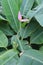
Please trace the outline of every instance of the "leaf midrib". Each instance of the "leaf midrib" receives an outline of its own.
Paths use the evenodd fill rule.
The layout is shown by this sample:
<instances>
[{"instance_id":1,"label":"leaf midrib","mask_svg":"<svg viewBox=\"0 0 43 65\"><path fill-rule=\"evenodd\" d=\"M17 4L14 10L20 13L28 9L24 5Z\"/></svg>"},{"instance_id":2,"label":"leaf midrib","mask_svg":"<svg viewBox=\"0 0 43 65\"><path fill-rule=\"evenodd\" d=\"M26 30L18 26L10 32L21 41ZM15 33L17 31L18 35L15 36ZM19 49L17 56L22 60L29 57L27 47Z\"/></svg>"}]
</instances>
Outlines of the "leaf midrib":
<instances>
[{"instance_id":1,"label":"leaf midrib","mask_svg":"<svg viewBox=\"0 0 43 65\"><path fill-rule=\"evenodd\" d=\"M17 53L16 54L12 56L1 65L3 65L13 58Z\"/></svg>"},{"instance_id":2,"label":"leaf midrib","mask_svg":"<svg viewBox=\"0 0 43 65\"><path fill-rule=\"evenodd\" d=\"M28 54L29 55L24 54L24 56L26 56L37 61L41 63L43 63L43 61L41 61L41 60L34 57Z\"/></svg>"}]
</instances>

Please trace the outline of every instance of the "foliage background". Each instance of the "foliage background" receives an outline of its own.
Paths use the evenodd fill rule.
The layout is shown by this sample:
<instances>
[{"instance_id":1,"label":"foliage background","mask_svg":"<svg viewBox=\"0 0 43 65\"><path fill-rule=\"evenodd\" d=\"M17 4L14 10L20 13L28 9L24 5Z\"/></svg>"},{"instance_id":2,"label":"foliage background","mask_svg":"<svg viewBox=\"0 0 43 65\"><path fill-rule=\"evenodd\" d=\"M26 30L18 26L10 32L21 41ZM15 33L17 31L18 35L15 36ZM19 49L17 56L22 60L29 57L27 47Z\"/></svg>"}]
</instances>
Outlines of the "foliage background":
<instances>
[{"instance_id":1,"label":"foliage background","mask_svg":"<svg viewBox=\"0 0 43 65\"><path fill-rule=\"evenodd\" d=\"M26 64L31 65L37 65L35 64L39 65L37 64L42 65L43 65L43 0L0 0L0 65L28 65ZM18 16L19 10L21 14L23 19L25 19L25 18L29 20L28 22L26 21L27 22L22 22L18 20Z\"/></svg>"}]
</instances>

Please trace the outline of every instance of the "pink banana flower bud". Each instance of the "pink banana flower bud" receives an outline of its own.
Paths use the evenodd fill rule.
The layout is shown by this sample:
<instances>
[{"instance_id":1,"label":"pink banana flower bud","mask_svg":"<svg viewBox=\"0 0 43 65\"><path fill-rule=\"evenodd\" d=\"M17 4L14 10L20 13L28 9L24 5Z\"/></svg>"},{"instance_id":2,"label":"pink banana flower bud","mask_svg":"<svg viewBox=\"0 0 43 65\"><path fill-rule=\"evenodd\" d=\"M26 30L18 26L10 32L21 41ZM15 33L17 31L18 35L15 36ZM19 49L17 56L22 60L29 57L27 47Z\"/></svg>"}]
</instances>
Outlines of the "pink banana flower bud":
<instances>
[{"instance_id":1,"label":"pink banana flower bud","mask_svg":"<svg viewBox=\"0 0 43 65\"><path fill-rule=\"evenodd\" d=\"M22 16L19 10L18 16L18 20L21 22L26 22L30 20L27 19L22 19Z\"/></svg>"}]
</instances>

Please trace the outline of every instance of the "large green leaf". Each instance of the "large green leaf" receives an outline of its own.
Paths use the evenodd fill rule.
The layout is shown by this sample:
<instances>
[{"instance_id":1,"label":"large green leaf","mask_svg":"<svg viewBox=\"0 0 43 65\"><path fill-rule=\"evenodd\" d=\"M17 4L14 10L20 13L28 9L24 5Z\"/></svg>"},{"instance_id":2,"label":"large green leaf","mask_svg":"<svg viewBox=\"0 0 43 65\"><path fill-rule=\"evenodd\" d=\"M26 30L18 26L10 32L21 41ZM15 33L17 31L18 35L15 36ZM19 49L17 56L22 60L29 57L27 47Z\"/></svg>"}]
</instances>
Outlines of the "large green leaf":
<instances>
[{"instance_id":1,"label":"large green leaf","mask_svg":"<svg viewBox=\"0 0 43 65\"><path fill-rule=\"evenodd\" d=\"M18 20L18 13L19 9L18 5L15 0L10 1L12 0L2 0L2 6L7 19L9 23L16 33L20 28L20 22Z\"/></svg>"},{"instance_id":2,"label":"large green leaf","mask_svg":"<svg viewBox=\"0 0 43 65\"><path fill-rule=\"evenodd\" d=\"M34 1L35 0L23 0L22 4L20 9L21 13L23 16L27 14L28 11L32 8Z\"/></svg>"},{"instance_id":3,"label":"large green leaf","mask_svg":"<svg viewBox=\"0 0 43 65\"><path fill-rule=\"evenodd\" d=\"M43 54L42 54L39 52L35 50L29 50L25 52L24 52L20 58L18 65L43 65Z\"/></svg>"},{"instance_id":4,"label":"large green leaf","mask_svg":"<svg viewBox=\"0 0 43 65\"><path fill-rule=\"evenodd\" d=\"M37 21L38 21L41 26L43 26L43 4L41 4L39 5L32 10L29 10L26 15L25 17L31 19L33 17L35 17ZM39 17L39 15L40 15L40 16Z\"/></svg>"},{"instance_id":5,"label":"large green leaf","mask_svg":"<svg viewBox=\"0 0 43 65\"><path fill-rule=\"evenodd\" d=\"M16 65L17 61L16 57L17 57L18 52L16 50L15 52L13 48L12 50L10 50L1 55L0 56L0 65L9 65L11 62L11 65L13 64L14 65L15 64Z\"/></svg>"},{"instance_id":6,"label":"large green leaf","mask_svg":"<svg viewBox=\"0 0 43 65\"><path fill-rule=\"evenodd\" d=\"M0 32L0 47L6 47L8 44L8 40L5 34L1 31Z\"/></svg>"}]
</instances>

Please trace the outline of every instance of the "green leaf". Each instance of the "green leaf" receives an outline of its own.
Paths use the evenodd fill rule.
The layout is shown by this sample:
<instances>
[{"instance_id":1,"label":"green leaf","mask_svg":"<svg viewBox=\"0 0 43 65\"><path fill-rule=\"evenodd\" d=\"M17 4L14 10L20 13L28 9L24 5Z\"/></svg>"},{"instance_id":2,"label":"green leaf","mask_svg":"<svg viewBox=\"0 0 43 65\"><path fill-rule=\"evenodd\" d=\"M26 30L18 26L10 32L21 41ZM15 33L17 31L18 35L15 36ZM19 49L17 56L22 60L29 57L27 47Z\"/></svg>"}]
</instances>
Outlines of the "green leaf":
<instances>
[{"instance_id":1,"label":"green leaf","mask_svg":"<svg viewBox=\"0 0 43 65\"><path fill-rule=\"evenodd\" d=\"M8 36L12 36L14 33L12 29L11 31L9 24L5 21L1 21L0 24L0 30L1 30Z\"/></svg>"},{"instance_id":2,"label":"green leaf","mask_svg":"<svg viewBox=\"0 0 43 65\"><path fill-rule=\"evenodd\" d=\"M17 65L18 63L19 57L18 59L17 55L16 55L12 58L6 63L3 65ZM15 56L16 56L16 57L15 58Z\"/></svg>"},{"instance_id":3,"label":"green leaf","mask_svg":"<svg viewBox=\"0 0 43 65\"><path fill-rule=\"evenodd\" d=\"M30 43L33 44L42 44L43 42L43 27L41 27L35 19L32 19L30 23L24 28L21 29L19 35L19 37L20 35L22 39L27 38L29 35L30 39Z\"/></svg>"},{"instance_id":4,"label":"green leaf","mask_svg":"<svg viewBox=\"0 0 43 65\"><path fill-rule=\"evenodd\" d=\"M32 50L29 50L23 53L21 57L20 58L18 65L43 65L43 54L42 54L38 51L34 50L30 49Z\"/></svg>"},{"instance_id":5,"label":"green leaf","mask_svg":"<svg viewBox=\"0 0 43 65\"><path fill-rule=\"evenodd\" d=\"M36 8L37 10L36 9L37 12L35 16L36 19L43 28L43 4L41 4ZM40 16L39 17L39 15L40 15Z\"/></svg>"},{"instance_id":6,"label":"green leaf","mask_svg":"<svg viewBox=\"0 0 43 65\"><path fill-rule=\"evenodd\" d=\"M2 13L2 9L1 2L0 3L0 15Z\"/></svg>"},{"instance_id":7,"label":"green leaf","mask_svg":"<svg viewBox=\"0 0 43 65\"><path fill-rule=\"evenodd\" d=\"M20 9L21 13L23 16L27 14L28 11L32 8L34 1L35 0L23 0L22 4Z\"/></svg>"},{"instance_id":8,"label":"green leaf","mask_svg":"<svg viewBox=\"0 0 43 65\"><path fill-rule=\"evenodd\" d=\"M41 46L39 50L42 54L43 52L43 46Z\"/></svg>"},{"instance_id":9,"label":"green leaf","mask_svg":"<svg viewBox=\"0 0 43 65\"><path fill-rule=\"evenodd\" d=\"M43 0L37 0L35 1L39 4L42 4L43 2Z\"/></svg>"},{"instance_id":10,"label":"green leaf","mask_svg":"<svg viewBox=\"0 0 43 65\"><path fill-rule=\"evenodd\" d=\"M35 16L36 19L43 28L43 14L40 14ZM40 16L39 17L39 15L40 15Z\"/></svg>"},{"instance_id":11,"label":"green leaf","mask_svg":"<svg viewBox=\"0 0 43 65\"><path fill-rule=\"evenodd\" d=\"M29 10L26 15L25 17L31 19L33 17L35 17L39 24L43 27L43 4L41 4L39 5L32 10ZM39 15L40 15L40 16L39 17Z\"/></svg>"},{"instance_id":12,"label":"green leaf","mask_svg":"<svg viewBox=\"0 0 43 65\"><path fill-rule=\"evenodd\" d=\"M43 28L39 27L38 28L33 34L32 34L30 39L30 43L37 44L43 44Z\"/></svg>"},{"instance_id":13,"label":"green leaf","mask_svg":"<svg viewBox=\"0 0 43 65\"><path fill-rule=\"evenodd\" d=\"M17 5L18 3L18 8L20 9L21 4L23 0L16 0Z\"/></svg>"},{"instance_id":14,"label":"green leaf","mask_svg":"<svg viewBox=\"0 0 43 65\"><path fill-rule=\"evenodd\" d=\"M21 39L26 38L29 36L31 36L31 35L34 31L38 32L36 30L39 26L39 25L35 19L32 19L28 25L24 28L21 29L19 35L23 38Z\"/></svg>"},{"instance_id":15,"label":"green leaf","mask_svg":"<svg viewBox=\"0 0 43 65\"><path fill-rule=\"evenodd\" d=\"M0 47L6 47L8 44L8 40L4 33L1 31L0 32Z\"/></svg>"},{"instance_id":16,"label":"green leaf","mask_svg":"<svg viewBox=\"0 0 43 65\"><path fill-rule=\"evenodd\" d=\"M3 65L10 65L8 64L12 61L13 63L11 63L11 64L12 65L12 64L14 65L13 62L16 65L17 62L16 62L17 60L15 56L19 53L16 51L15 52L13 48L12 50L10 50L6 52L0 56L0 64ZM15 60L16 61L14 61L14 60Z\"/></svg>"},{"instance_id":17,"label":"green leaf","mask_svg":"<svg viewBox=\"0 0 43 65\"><path fill-rule=\"evenodd\" d=\"M12 0L2 0L2 6L7 19L9 23L15 32L18 32L20 28L20 22L18 20L18 12L19 10L18 5L15 0L10 1Z\"/></svg>"}]
</instances>

